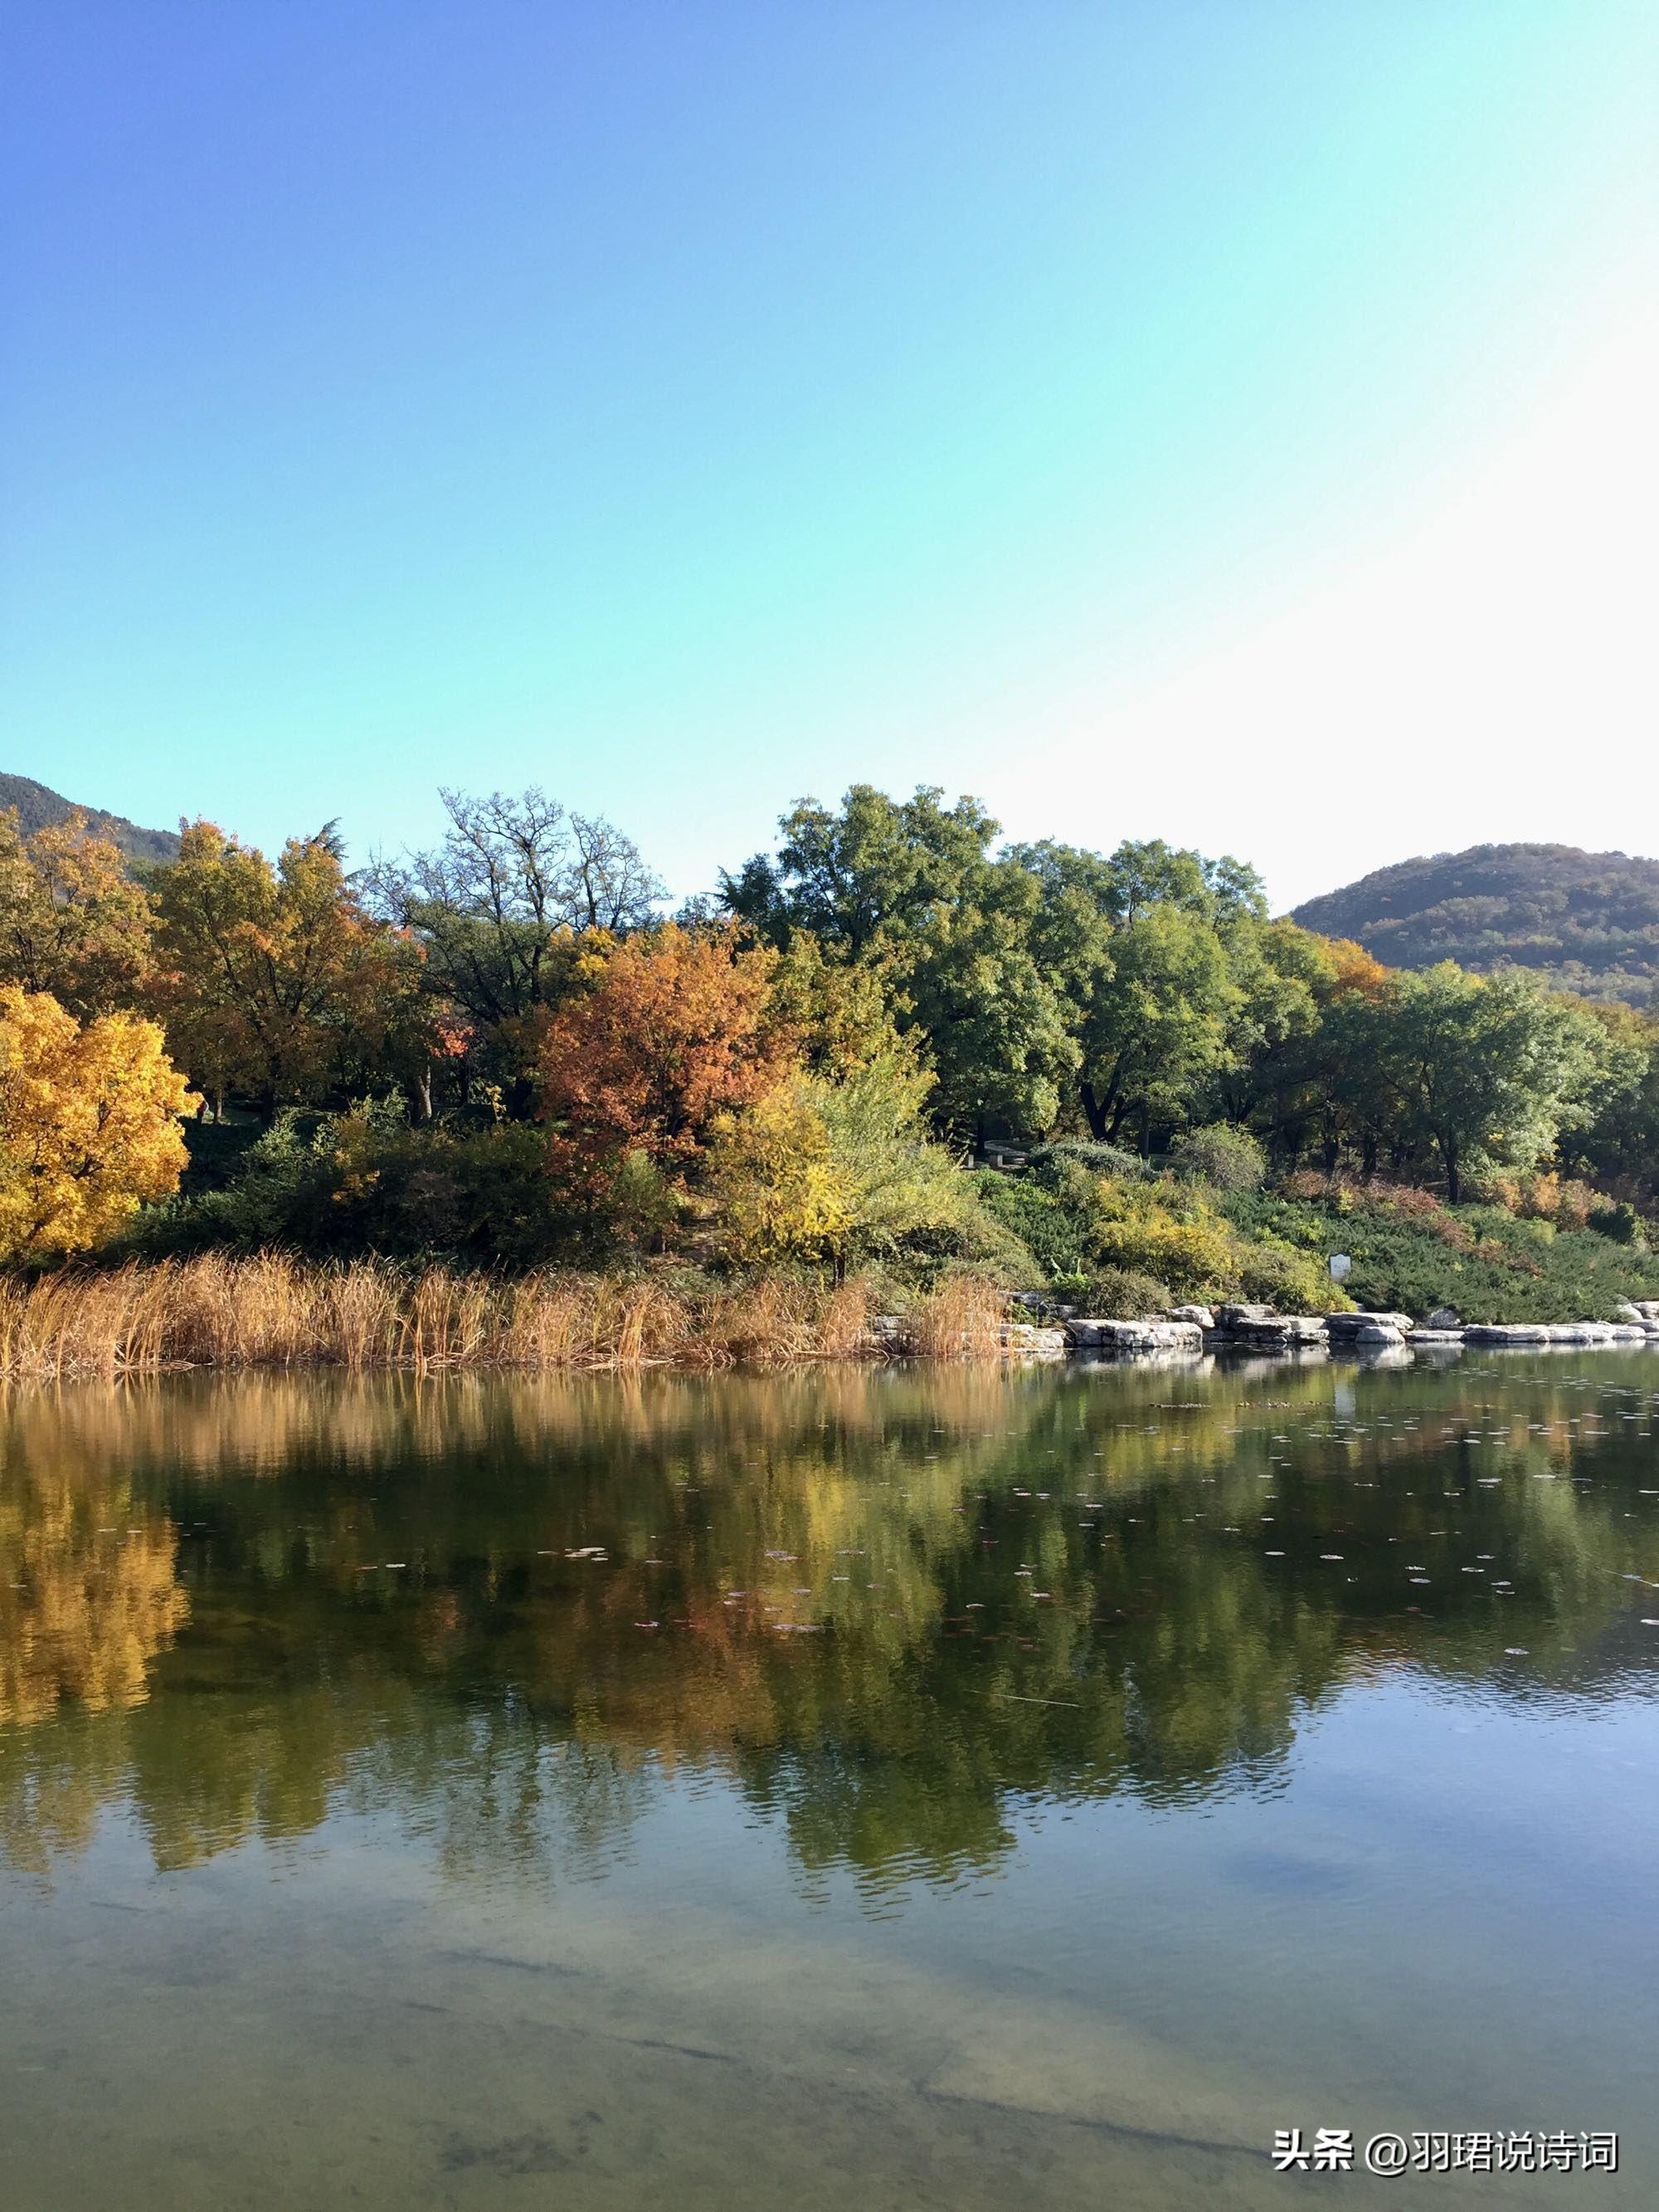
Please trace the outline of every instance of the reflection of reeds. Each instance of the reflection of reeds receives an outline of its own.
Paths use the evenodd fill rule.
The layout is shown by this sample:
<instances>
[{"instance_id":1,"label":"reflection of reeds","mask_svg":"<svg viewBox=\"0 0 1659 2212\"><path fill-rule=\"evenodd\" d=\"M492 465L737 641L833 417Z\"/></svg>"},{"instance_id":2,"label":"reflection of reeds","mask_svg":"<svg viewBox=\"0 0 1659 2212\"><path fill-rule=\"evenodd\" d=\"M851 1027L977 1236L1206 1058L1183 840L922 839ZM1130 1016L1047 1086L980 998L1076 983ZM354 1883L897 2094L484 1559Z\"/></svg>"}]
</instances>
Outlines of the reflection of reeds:
<instances>
[{"instance_id":1,"label":"reflection of reeds","mask_svg":"<svg viewBox=\"0 0 1659 2212\"><path fill-rule=\"evenodd\" d=\"M414 1272L371 1260L321 1266L276 1253L246 1256L213 1255L97 1271L72 1269L27 1281L0 1279L0 1374L39 1379L89 1374L115 1376L172 1367L326 1363L356 1371L387 1367L636 1368L660 1364L711 1368L868 1356L882 1348L868 1328L874 1291L858 1278L836 1287L786 1276L724 1284L543 1273L517 1278L434 1266ZM905 1347L931 1357L996 1357L1002 1296L991 1284L963 1276L945 1279L910 1316Z\"/></svg>"}]
</instances>

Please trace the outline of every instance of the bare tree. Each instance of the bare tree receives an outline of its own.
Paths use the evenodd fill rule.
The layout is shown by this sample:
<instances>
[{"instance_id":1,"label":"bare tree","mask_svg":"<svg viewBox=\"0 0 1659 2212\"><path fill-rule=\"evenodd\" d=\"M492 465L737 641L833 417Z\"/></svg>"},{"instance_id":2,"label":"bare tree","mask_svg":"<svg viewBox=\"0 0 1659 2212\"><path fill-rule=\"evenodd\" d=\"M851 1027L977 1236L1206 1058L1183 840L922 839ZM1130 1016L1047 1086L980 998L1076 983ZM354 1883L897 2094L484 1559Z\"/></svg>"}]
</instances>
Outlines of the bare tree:
<instances>
[{"instance_id":1,"label":"bare tree","mask_svg":"<svg viewBox=\"0 0 1659 2212\"><path fill-rule=\"evenodd\" d=\"M441 793L450 827L437 848L375 863L364 877L365 890L380 909L424 942L431 981L481 1023L493 1025L522 1018L557 997L568 967L557 953L557 933L602 929L622 934L647 926L666 890L629 839L601 817L574 815L533 786L521 794L475 797L446 787Z\"/></svg>"}]
</instances>

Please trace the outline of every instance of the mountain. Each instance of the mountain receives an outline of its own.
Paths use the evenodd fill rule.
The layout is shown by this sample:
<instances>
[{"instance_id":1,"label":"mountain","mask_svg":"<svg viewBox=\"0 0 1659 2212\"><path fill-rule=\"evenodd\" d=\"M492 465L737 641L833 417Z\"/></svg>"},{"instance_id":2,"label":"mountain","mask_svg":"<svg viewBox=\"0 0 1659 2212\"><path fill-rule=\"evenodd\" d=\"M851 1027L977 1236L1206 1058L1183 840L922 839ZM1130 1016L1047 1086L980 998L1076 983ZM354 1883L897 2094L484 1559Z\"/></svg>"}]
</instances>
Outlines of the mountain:
<instances>
[{"instance_id":1,"label":"mountain","mask_svg":"<svg viewBox=\"0 0 1659 2212\"><path fill-rule=\"evenodd\" d=\"M1418 857L1383 869L1295 908L1292 920L1329 936L1354 939L1389 965L1416 969L1448 958L1483 971L1507 961L1538 972L1547 982L1589 996L1659 1006L1659 860L1614 852L1592 854L1567 846L1519 843L1479 846L1457 854Z\"/></svg>"},{"instance_id":2,"label":"mountain","mask_svg":"<svg viewBox=\"0 0 1659 2212\"><path fill-rule=\"evenodd\" d=\"M121 817L89 806L81 807L36 781L20 775L0 774L0 807L15 808L26 833L63 822L76 810L84 812L93 830L113 842L133 860L152 861L169 860L176 856L179 846L177 834L143 828Z\"/></svg>"}]
</instances>

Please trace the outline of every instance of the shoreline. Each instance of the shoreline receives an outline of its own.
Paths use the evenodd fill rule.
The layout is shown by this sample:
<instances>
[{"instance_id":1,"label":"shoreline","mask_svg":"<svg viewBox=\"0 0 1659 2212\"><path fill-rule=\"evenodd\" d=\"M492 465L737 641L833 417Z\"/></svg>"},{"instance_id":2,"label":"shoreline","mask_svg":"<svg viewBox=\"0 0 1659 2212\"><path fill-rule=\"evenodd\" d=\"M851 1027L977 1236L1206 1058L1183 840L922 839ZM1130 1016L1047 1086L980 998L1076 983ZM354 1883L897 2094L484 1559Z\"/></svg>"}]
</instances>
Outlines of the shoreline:
<instances>
[{"instance_id":1,"label":"shoreline","mask_svg":"<svg viewBox=\"0 0 1659 2212\"><path fill-rule=\"evenodd\" d=\"M1077 1315L975 1274L948 1276L894 1312L891 1284L870 1275L833 1285L804 1276L764 1275L732 1281L667 1272L626 1277L549 1271L514 1275L432 1264L415 1269L375 1260L316 1263L272 1252L126 1263L0 1280L0 1380L39 1382L215 1370L313 1368L349 1371L635 1372L787 1369L823 1364L1184 1361L1218 1357L1319 1358L1338 1353L1390 1364L1470 1351L1659 1347L1659 1300L1631 1306L1620 1321L1455 1324L1443 1310L1423 1322L1398 1311L1284 1315L1255 1305L1187 1306L1135 1321Z\"/></svg>"}]
</instances>

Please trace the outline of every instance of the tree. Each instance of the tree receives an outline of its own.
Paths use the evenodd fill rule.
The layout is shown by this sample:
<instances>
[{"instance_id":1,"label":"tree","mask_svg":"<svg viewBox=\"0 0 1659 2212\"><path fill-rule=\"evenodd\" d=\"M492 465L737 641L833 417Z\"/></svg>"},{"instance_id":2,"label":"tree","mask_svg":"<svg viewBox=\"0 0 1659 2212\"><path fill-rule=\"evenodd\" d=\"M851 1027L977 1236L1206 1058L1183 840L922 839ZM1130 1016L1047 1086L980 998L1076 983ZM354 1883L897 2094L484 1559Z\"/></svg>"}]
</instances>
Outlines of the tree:
<instances>
[{"instance_id":1,"label":"tree","mask_svg":"<svg viewBox=\"0 0 1659 2212\"><path fill-rule=\"evenodd\" d=\"M1434 1146L1444 1172L1449 1202L1459 1202L1466 1164L1475 1155L1513 1164L1533 1167L1553 1148L1559 1131L1597 1091L1608 1060L1607 1035L1584 1009L1543 990L1517 970L1480 978L1448 962L1395 977L1381 1026L1381 1070L1400 1099L1407 1135Z\"/></svg>"},{"instance_id":2,"label":"tree","mask_svg":"<svg viewBox=\"0 0 1659 2212\"><path fill-rule=\"evenodd\" d=\"M720 1117L750 1104L775 1087L789 1060L791 1039L772 1014L771 995L776 955L748 943L730 926L696 933L672 923L594 955L589 988L551 1014L538 1058L542 1109L555 1177L598 1194L610 1188L628 1155L641 1155L672 1177L681 1175L707 1146Z\"/></svg>"},{"instance_id":3,"label":"tree","mask_svg":"<svg viewBox=\"0 0 1659 2212\"><path fill-rule=\"evenodd\" d=\"M1258 1046L1312 1015L1267 916L1261 884L1254 872L1228 856L1217 860L1156 841L1123 842L1109 856L1048 840L1012 848L1007 858L1032 878L1040 894L1031 939L1042 972L1058 992L1075 1049L1079 1103L1096 1141L1108 1140L1130 1122L1139 1122L1144 1142L1155 1121L1182 1119L1206 1085L1243 1064Z\"/></svg>"},{"instance_id":4,"label":"tree","mask_svg":"<svg viewBox=\"0 0 1659 2212\"><path fill-rule=\"evenodd\" d=\"M947 808L939 787L921 787L910 799L898 803L867 784L851 787L837 812L806 798L780 821L781 842L776 856L756 855L735 877L722 875L722 897L728 909L781 947L795 931L805 931L860 961L881 956L957 897L969 872L985 861L999 827L976 800L964 796Z\"/></svg>"},{"instance_id":5,"label":"tree","mask_svg":"<svg viewBox=\"0 0 1659 2212\"><path fill-rule=\"evenodd\" d=\"M973 1184L951 1152L929 1136L923 1111L933 1079L902 1047L867 1060L837 1080L791 1069L778 1086L742 1113L721 1117L712 1151L711 1179L728 1251L744 1261L804 1258L830 1261L839 1278L850 1262L981 1256L1007 1243L981 1211Z\"/></svg>"},{"instance_id":6,"label":"tree","mask_svg":"<svg viewBox=\"0 0 1659 2212\"><path fill-rule=\"evenodd\" d=\"M1243 1001L1224 943L1206 916L1173 903L1152 903L1122 925L1112 937L1112 968L1078 1015L1082 1074L1080 1097L1094 1139L1111 1142L1128 1123L1139 1124L1144 1144L1153 1124L1181 1120L1205 1087L1232 1063L1232 1030Z\"/></svg>"},{"instance_id":7,"label":"tree","mask_svg":"<svg viewBox=\"0 0 1659 2212\"><path fill-rule=\"evenodd\" d=\"M533 1055L540 1017L561 1001L572 986L574 938L589 932L623 936L647 927L666 889L645 863L634 842L600 817L572 813L535 787L515 798L497 793L478 799L447 788L441 793L450 826L436 850L374 865L365 886L378 911L413 932L427 949L426 988L450 1000L483 1030L507 1033Z\"/></svg>"},{"instance_id":8,"label":"tree","mask_svg":"<svg viewBox=\"0 0 1659 2212\"><path fill-rule=\"evenodd\" d=\"M153 902L130 874L118 847L90 831L84 812L24 836L15 809L0 810L0 981L16 983L28 992L50 994L78 1018L138 1003L150 978Z\"/></svg>"},{"instance_id":9,"label":"tree","mask_svg":"<svg viewBox=\"0 0 1659 2212\"><path fill-rule=\"evenodd\" d=\"M217 1098L228 1091L249 1095L268 1121L282 1103L313 1103L420 1056L425 1013L417 999L422 956L410 936L368 915L346 877L331 833L289 841L276 865L205 821L184 829L178 860L155 871L160 975L156 994L171 1047L204 1090Z\"/></svg>"},{"instance_id":10,"label":"tree","mask_svg":"<svg viewBox=\"0 0 1659 2212\"><path fill-rule=\"evenodd\" d=\"M789 1070L772 1090L739 1113L726 1112L716 1118L710 1152L710 1186L719 1208L725 1243L732 1258L746 1262L765 1262L782 1258L833 1259L839 1265L853 1218L852 1193L835 1152L810 1079L799 1068Z\"/></svg>"},{"instance_id":11,"label":"tree","mask_svg":"<svg viewBox=\"0 0 1659 2212\"><path fill-rule=\"evenodd\" d=\"M1589 1169L1602 1187L1646 1201L1659 1191L1659 1020L1613 1001L1576 1001L1583 1016L1595 1024L1606 1042L1601 1079L1567 1120L1558 1143L1564 1166Z\"/></svg>"},{"instance_id":12,"label":"tree","mask_svg":"<svg viewBox=\"0 0 1659 2212\"><path fill-rule=\"evenodd\" d=\"M981 862L968 871L953 902L940 904L890 963L900 1031L915 1033L938 1080L933 1099L935 1117L945 1132L980 1139L994 1131L1038 1137L1053 1127L1063 1087L1074 1077L1079 1059L1060 994L1037 957L1032 937L1039 900L1031 878L1012 861Z\"/></svg>"},{"instance_id":13,"label":"tree","mask_svg":"<svg viewBox=\"0 0 1659 2212\"><path fill-rule=\"evenodd\" d=\"M52 997L9 984L0 988L0 1258L32 1258L85 1249L106 1238L143 1203L173 1194L187 1160L179 1118L198 1103L166 1055L162 1032L154 1023L125 1012L80 1023Z\"/></svg>"},{"instance_id":14,"label":"tree","mask_svg":"<svg viewBox=\"0 0 1659 2212\"><path fill-rule=\"evenodd\" d=\"M884 975L878 966L854 962L842 948L826 949L820 939L801 930L791 935L775 970L771 1003L775 1018L793 1034L802 1060L811 1073L831 1078L842 1078L883 1054L902 1049Z\"/></svg>"},{"instance_id":15,"label":"tree","mask_svg":"<svg viewBox=\"0 0 1659 2212\"><path fill-rule=\"evenodd\" d=\"M932 1103L936 1119L952 1131L981 1133L992 1126L1038 1134L1049 1126L1076 1059L1055 986L1038 960L1031 933L1042 902L1027 871L989 854L1000 826L973 798L946 806L940 789L925 787L901 803L865 784L850 788L837 811L804 799L782 820L776 857L758 855L722 884L726 906L778 946L792 945L802 933L817 939L827 957L878 973L897 1032L913 1038L938 1079Z\"/></svg>"}]
</instances>

